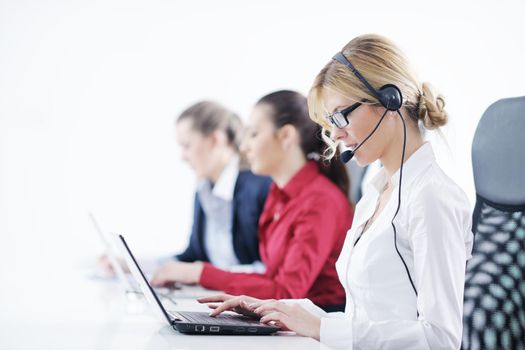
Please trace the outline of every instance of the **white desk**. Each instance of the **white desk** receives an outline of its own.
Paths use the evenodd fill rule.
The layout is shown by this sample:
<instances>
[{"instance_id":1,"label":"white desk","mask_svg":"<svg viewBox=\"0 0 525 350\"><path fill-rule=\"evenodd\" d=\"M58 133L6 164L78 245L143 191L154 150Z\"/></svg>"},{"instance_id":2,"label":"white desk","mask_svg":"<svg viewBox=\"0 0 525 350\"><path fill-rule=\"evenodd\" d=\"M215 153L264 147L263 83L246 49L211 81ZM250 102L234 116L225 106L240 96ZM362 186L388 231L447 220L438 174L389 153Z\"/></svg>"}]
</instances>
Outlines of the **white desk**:
<instances>
[{"instance_id":1,"label":"white desk","mask_svg":"<svg viewBox=\"0 0 525 350\"><path fill-rule=\"evenodd\" d=\"M185 335L179 333L163 322L157 319L143 298L127 298L117 284L89 279L79 274L71 274L66 279L63 273L56 273L55 276L38 277L31 283L33 287L16 288L16 286L8 288L2 283L0 311L0 349L8 350L13 349L116 349L120 350L147 349L161 350L166 349L248 349L252 350L261 349L329 349L311 338L299 337L292 333L281 333L271 336L231 336ZM189 299L177 299L177 304L173 309L194 311L208 310L206 306Z\"/></svg>"}]
</instances>

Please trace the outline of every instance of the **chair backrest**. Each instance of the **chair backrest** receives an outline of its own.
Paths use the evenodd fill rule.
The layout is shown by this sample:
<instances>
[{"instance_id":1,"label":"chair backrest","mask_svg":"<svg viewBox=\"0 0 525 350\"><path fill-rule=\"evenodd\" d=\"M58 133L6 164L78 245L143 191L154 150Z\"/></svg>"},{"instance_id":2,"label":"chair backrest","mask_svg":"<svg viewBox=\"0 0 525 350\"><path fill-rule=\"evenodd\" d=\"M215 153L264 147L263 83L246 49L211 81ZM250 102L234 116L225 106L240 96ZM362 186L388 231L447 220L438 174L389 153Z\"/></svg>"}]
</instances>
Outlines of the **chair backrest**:
<instances>
[{"instance_id":1,"label":"chair backrest","mask_svg":"<svg viewBox=\"0 0 525 350\"><path fill-rule=\"evenodd\" d=\"M464 306L464 324L462 348L471 350L478 349L525 349L525 96L500 100L490 106L483 115L478 125L473 141L472 150L473 171L477 198L473 218L474 244L472 258L467 265Z\"/></svg>"}]
</instances>

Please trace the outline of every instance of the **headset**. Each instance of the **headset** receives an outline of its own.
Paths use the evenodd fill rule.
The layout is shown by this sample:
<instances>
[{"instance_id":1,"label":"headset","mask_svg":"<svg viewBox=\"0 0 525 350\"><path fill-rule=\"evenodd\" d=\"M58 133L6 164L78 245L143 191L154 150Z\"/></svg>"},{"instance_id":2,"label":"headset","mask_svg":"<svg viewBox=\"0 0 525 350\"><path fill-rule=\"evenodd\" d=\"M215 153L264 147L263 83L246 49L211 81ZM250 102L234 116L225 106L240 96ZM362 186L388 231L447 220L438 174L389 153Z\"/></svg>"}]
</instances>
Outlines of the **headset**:
<instances>
[{"instance_id":1,"label":"headset","mask_svg":"<svg viewBox=\"0 0 525 350\"><path fill-rule=\"evenodd\" d=\"M347 67L361 82L372 95L377 98L380 103L385 109L385 111L377 124L367 137L352 150L345 151L341 155L341 159L346 163L352 158L357 150L375 133L388 111L395 111L401 118L403 125L403 132L404 136L401 160L399 176L399 182L398 201L397 208L391 222L394 234L394 245L397 253L403 264L411 285L417 298L418 293L405 261L397 246L397 233L394 221L400 209L401 201L402 169L405 158L406 139L407 140L405 120L401 113L400 108L402 107L403 99L400 89L395 84L387 84L383 86L378 90L373 87L361 74L343 54L342 52L338 52L332 59ZM359 239L359 236L356 243Z\"/></svg>"}]
</instances>

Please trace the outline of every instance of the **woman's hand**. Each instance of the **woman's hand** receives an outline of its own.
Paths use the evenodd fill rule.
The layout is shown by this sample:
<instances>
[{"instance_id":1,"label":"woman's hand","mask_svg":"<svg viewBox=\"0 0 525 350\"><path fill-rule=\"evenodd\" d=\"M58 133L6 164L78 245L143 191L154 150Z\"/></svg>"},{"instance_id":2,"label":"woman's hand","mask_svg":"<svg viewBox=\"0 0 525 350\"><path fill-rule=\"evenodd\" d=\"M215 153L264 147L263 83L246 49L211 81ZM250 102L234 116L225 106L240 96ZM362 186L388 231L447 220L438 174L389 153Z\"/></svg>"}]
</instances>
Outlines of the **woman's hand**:
<instances>
[{"instance_id":1,"label":"woman's hand","mask_svg":"<svg viewBox=\"0 0 525 350\"><path fill-rule=\"evenodd\" d=\"M210 314L210 316L215 316L225 311L233 311L240 314L256 318L260 318L263 314L259 314L252 312L256 307L267 302L276 301L274 300L262 300L247 296L234 296L226 294L219 295L211 296L197 299L198 303L208 303L208 307L214 310Z\"/></svg>"},{"instance_id":2,"label":"woman's hand","mask_svg":"<svg viewBox=\"0 0 525 350\"><path fill-rule=\"evenodd\" d=\"M97 260L97 265L101 268L105 275L109 277L113 277L115 276L115 272L108 256L108 255L105 254L100 256ZM121 258L117 258L117 262L125 273L129 273L130 272L125 261Z\"/></svg>"},{"instance_id":3,"label":"woman's hand","mask_svg":"<svg viewBox=\"0 0 525 350\"><path fill-rule=\"evenodd\" d=\"M215 316L226 310L253 317L260 317L260 322L273 324L277 326L282 330L288 330L293 331L300 335L311 337L317 340L320 340L320 318L310 313L298 304L287 304L284 302L273 299L267 300L261 300L256 298L245 296L233 296L226 294L201 298L196 301L202 303L214 303L221 302L221 304L207 304L210 308L214 309L209 316Z\"/></svg>"},{"instance_id":4,"label":"woman's hand","mask_svg":"<svg viewBox=\"0 0 525 350\"><path fill-rule=\"evenodd\" d=\"M259 320L264 323L273 323L282 329L293 331L299 335L311 337L317 340L320 340L320 333L321 319L308 311L298 304L294 303L290 304L280 301L270 301L272 302L262 303L254 306L253 312L260 315L265 315Z\"/></svg>"},{"instance_id":5,"label":"woman's hand","mask_svg":"<svg viewBox=\"0 0 525 350\"><path fill-rule=\"evenodd\" d=\"M201 262L185 263L187 262L170 261L157 270L151 282L152 285L156 287L161 287L174 284L176 282L187 284L195 284L199 282L203 267L203 263Z\"/></svg>"}]
</instances>

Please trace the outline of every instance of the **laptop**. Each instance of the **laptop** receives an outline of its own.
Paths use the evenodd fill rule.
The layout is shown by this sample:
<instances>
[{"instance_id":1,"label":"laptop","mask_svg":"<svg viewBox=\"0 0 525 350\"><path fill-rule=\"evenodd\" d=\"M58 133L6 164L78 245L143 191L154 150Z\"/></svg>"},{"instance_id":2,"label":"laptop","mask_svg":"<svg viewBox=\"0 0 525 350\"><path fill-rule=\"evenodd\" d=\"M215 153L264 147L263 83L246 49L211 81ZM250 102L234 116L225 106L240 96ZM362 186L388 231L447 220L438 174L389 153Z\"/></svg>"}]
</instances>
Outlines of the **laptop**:
<instances>
[{"instance_id":1,"label":"laptop","mask_svg":"<svg viewBox=\"0 0 525 350\"><path fill-rule=\"evenodd\" d=\"M119 235L125 256L132 274L135 278L148 302L160 318L168 322L168 324L181 333L192 334L235 335L269 335L276 332L280 329L275 326L261 323L256 319L251 317L235 314L221 314L212 318L207 312L171 311L165 309L154 290L149 283L123 236Z\"/></svg>"},{"instance_id":2,"label":"laptop","mask_svg":"<svg viewBox=\"0 0 525 350\"><path fill-rule=\"evenodd\" d=\"M109 262L117 278L123 287L126 294L134 294L143 295L139 287L129 275L125 273L120 263L119 264L118 258L121 254L117 251L115 246L111 241L117 242L116 235L107 233L101 229L101 227L92 212L88 212L90 218L93 225L105 247L105 252ZM175 285L170 288L163 287L155 288L157 295L161 296L161 298L167 299L174 304L176 304L173 298L175 289L180 289L180 287Z\"/></svg>"},{"instance_id":3,"label":"laptop","mask_svg":"<svg viewBox=\"0 0 525 350\"><path fill-rule=\"evenodd\" d=\"M135 285L132 282L127 276L118 260L119 255L115 250L115 248L111 241L114 238L104 232L95 217L93 213L89 211L88 213L91 221L100 238L100 239L103 244L105 249L105 253L112 268L117 278L122 284L126 292L140 292L140 289Z\"/></svg>"}]
</instances>

